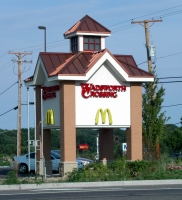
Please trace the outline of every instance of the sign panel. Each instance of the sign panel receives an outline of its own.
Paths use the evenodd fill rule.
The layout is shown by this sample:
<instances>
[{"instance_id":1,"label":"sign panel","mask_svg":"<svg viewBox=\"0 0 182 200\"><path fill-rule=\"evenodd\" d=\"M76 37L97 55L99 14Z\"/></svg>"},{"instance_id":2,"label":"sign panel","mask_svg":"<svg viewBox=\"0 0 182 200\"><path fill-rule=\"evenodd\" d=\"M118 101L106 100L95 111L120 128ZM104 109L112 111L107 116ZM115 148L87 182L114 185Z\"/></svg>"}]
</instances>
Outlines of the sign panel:
<instances>
[{"instance_id":1,"label":"sign panel","mask_svg":"<svg viewBox=\"0 0 182 200\"><path fill-rule=\"evenodd\" d=\"M60 103L59 86L59 82L47 82L45 79L45 82L43 86L41 87L42 89L43 95L42 93L43 115L43 127L46 128L59 128L60 126Z\"/></svg>"},{"instance_id":2,"label":"sign panel","mask_svg":"<svg viewBox=\"0 0 182 200\"><path fill-rule=\"evenodd\" d=\"M89 146L88 144L79 144L78 147L79 150L88 150Z\"/></svg>"},{"instance_id":3,"label":"sign panel","mask_svg":"<svg viewBox=\"0 0 182 200\"><path fill-rule=\"evenodd\" d=\"M127 150L127 143L122 143L122 150L125 151Z\"/></svg>"},{"instance_id":4,"label":"sign panel","mask_svg":"<svg viewBox=\"0 0 182 200\"><path fill-rule=\"evenodd\" d=\"M76 127L79 128L103 128L101 127L109 128L130 127L130 84L127 82L121 81L115 73L111 69L105 62L87 82L77 81L75 90L76 100Z\"/></svg>"}]
</instances>

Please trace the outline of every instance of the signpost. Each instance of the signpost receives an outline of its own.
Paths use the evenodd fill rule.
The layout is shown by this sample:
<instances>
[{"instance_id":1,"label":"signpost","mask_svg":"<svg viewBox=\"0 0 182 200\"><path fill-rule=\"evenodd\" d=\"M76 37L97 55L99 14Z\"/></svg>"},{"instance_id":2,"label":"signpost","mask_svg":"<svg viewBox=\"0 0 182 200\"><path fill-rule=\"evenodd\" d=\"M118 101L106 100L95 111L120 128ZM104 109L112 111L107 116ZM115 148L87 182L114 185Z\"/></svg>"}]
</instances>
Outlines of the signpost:
<instances>
[{"instance_id":1,"label":"signpost","mask_svg":"<svg viewBox=\"0 0 182 200\"><path fill-rule=\"evenodd\" d=\"M119 137L117 135L115 138L115 144L118 145L119 145Z\"/></svg>"}]
</instances>

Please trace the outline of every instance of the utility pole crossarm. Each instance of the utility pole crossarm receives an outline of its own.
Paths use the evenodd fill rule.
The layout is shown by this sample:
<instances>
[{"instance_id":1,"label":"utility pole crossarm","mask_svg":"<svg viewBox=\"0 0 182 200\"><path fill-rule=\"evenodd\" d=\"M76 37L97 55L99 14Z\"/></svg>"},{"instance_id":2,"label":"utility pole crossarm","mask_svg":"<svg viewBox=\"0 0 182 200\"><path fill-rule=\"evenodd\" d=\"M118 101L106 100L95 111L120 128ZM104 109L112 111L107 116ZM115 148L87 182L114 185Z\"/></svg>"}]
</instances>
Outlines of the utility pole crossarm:
<instances>
[{"instance_id":1,"label":"utility pole crossarm","mask_svg":"<svg viewBox=\"0 0 182 200\"><path fill-rule=\"evenodd\" d=\"M133 21L130 23L135 24L140 23L138 24L142 23L155 22L162 22L162 20L145 20L141 21Z\"/></svg>"},{"instance_id":2,"label":"utility pole crossarm","mask_svg":"<svg viewBox=\"0 0 182 200\"><path fill-rule=\"evenodd\" d=\"M28 55L32 55L32 53L30 52L13 52L9 51L9 54L15 54Z\"/></svg>"}]
</instances>

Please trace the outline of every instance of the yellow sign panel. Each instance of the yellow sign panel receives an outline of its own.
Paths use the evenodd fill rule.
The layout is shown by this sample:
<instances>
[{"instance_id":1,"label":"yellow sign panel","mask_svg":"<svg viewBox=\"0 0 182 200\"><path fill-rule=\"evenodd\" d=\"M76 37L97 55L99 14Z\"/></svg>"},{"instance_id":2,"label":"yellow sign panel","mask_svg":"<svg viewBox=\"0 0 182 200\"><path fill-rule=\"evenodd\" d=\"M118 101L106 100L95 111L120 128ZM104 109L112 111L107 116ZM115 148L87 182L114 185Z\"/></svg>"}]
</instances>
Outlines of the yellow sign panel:
<instances>
[{"instance_id":1,"label":"yellow sign panel","mask_svg":"<svg viewBox=\"0 0 182 200\"><path fill-rule=\"evenodd\" d=\"M98 125L99 121L99 116L101 113L102 123L103 124L105 124L106 120L106 115L108 114L109 121L109 125L112 125L113 121L112 119L112 115L109 109L107 107L103 112L103 109L99 108L97 111L95 119L95 124Z\"/></svg>"},{"instance_id":2,"label":"yellow sign panel","mask_svg":"<svg viewBox=\"0 0 182 200\"><path fill-rule=\"evenodd\" d=\"M54 115L54 111L51 109L49 110L47 110L46 115L46 124L49 125L54 125L55 123Z\"/></svg>"}]
</instances>

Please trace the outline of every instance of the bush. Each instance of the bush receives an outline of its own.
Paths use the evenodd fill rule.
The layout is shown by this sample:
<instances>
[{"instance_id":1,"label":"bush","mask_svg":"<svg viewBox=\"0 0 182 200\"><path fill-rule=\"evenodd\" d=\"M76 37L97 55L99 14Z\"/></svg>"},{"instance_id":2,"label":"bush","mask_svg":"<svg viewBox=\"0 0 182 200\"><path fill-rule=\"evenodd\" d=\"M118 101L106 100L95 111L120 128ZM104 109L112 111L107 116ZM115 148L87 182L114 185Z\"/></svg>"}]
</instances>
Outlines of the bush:
<instances>
[{"instance_id":1,"label":"bush","mask_svg":"<svg viewBox=\"0 0 182 200\"><path fill-rule=\"evenodd\" d=\"M19 181L16 173L12 171L8 172L8 174L6 180L2 183L5 184L9 184L7 185L12 184L20 184L20 181Z\"/></svg>"}]
</instances>

